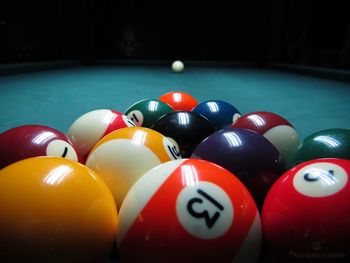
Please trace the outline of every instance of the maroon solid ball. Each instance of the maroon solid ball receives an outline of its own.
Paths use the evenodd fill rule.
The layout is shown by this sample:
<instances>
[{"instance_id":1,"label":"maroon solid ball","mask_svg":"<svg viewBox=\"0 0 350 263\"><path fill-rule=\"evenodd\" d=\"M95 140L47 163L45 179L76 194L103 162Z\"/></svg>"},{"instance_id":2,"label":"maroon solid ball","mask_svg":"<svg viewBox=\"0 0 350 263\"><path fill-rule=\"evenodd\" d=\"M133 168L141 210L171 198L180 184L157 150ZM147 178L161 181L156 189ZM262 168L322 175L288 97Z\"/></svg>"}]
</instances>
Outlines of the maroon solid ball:
<instances>
[{"instance_id":1,"label":"maroon solid ball","mask_svg":"<svg viewBox=\"0 0 350 263\"><path fill-rule=\"evenodd\" d=\"M64 133L50 127L38 125L23 125L8 130L0 134L0 169L15 162L31 157L42 156L56 156L80 162L82 162L82 157L76 150L74 145L69 140Z\"/></svg>"}]
</instances>

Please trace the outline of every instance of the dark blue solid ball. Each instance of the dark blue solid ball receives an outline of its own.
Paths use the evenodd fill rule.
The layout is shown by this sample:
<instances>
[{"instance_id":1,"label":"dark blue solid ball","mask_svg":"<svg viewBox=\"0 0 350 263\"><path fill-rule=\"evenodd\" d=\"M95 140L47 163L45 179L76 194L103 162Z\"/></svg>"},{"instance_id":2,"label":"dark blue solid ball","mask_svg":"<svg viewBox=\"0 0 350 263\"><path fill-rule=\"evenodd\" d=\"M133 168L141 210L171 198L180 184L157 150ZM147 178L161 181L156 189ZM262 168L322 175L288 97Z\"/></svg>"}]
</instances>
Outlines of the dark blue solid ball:
<instances>
[{"instance_id":1,"label":"dark blue solid ball","mask_svg":"<svg viewBox=\"0 0 350 263\"><path fill-rule=\"evenodd\" d=\"M227 102L220 100L208 100L197 105L192 111L202 115L208 119L210 123L214 126L216 130L220 130L229 127L233 123L240 117L241 117L241 113L234 106Z\"/></svg>"}]
</instances>

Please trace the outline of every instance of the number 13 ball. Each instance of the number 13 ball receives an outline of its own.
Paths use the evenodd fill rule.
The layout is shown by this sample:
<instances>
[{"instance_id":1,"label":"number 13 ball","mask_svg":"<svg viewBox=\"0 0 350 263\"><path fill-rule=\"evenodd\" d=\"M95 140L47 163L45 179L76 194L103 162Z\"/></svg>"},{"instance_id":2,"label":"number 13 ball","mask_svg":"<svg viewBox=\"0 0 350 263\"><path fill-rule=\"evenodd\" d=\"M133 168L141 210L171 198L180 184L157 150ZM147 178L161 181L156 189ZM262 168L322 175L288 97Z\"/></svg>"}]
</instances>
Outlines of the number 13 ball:
<instances>
[{"instance_id":1,"label":"number 13 ball","mask_svg":"<svg viewBox=\"0 0 350 263\"><path fill-rule=\"evenodd\" d=\"M120 224L120 231L117 235L118 250L123 262L224 262L256 262L259 254L261 239L261 229L259 213L252 197L243 184L227 170L208 161L193 159L182 159L166 162L156 167L144 174L132 187L124 200L119 214Z\"/></svg>"}]
</instances>

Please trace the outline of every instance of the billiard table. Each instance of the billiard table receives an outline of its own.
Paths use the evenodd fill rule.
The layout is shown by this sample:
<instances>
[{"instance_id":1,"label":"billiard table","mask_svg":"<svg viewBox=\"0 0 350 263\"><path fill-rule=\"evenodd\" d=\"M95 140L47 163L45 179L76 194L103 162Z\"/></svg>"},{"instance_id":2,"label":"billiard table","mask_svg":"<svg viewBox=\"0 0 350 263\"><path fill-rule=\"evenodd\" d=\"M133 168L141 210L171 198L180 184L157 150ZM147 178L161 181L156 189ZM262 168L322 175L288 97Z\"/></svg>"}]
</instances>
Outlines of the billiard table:
<instances>
[{"instance_id":1,"label":"billiard table","mask_svg":"<svg viewBox=\"0 0 350 263\"><path fill-rule=\"evenodd\" d=\"M233 105L243 114L255 111L268 111L276 113L287 119L295 128L302 139L312 133L323 129L334 128L345 128L350 129L350 72L338 70L322 69L284 65L272 65L264 67L257 67L249 63L185 62L185 70L181 73L174 73L171 69L171 62L137 61L104 61L92 66L83 66L74 61L63 63L52 63L30 64L0 67L0 132L25 124L37 124L49 126L66 133L73 121L86 112L97 109L112 109L123 112L132 104L140 100L148 98L157 98L168 91L183 91L192 95L200 102L211 99L218 99L226 101Z\"/></svg>"},{"instance_id":2,"label":"billiard table","mask_svg":"<svg viewBox=\"0 0 350 263\"><path fill-rule=\"evenodd\" d=\"M94 109L108 108L123 112L132 104L137 101L148 98L157 98L168 91L184 91L194 96L199 102L211 99L219 99L224 100L232 104L243 114L254 111L268 111L276 113L284 117L295 127L301 138L321 129L332 128L350 128L349 116L350 112L350 72L343 71L274 65L270 67L259 68L247 63L185 62L185 71L181 73L174 73L171 69L171 62L130 62L126 61L116 62L104 62L94 66L81 66L76 62L58 63L34 64L27 64L23 66L0 67L0 132L19 125L28 124L38 124L50 126L61 131L66 132L74 120L83 114Z\"/></svg>"}]
</instances>

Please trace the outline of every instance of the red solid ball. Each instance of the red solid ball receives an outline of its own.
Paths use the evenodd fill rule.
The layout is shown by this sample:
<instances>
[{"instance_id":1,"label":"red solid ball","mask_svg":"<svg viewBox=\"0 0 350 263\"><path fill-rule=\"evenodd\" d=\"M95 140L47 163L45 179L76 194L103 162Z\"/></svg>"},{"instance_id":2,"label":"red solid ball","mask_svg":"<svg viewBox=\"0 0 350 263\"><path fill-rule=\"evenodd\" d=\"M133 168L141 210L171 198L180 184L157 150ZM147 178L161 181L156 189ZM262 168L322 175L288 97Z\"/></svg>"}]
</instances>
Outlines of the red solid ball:
<instances>
[{"instance_id":1,"label":"red solid ball","mask_svg":"<svg viewBox=\"0 0 350 263\"><path fill-rule=\"evenodd\" d=\"M190 111L198 105L198 101L191 95L187 93L177 91L179 92L169 92L159 97L159 100L166 103L171 106L174 110L179 111Z\"/></svg>"},{"instance_id":2,"label":"red solid ball","mask_svg":"<svg viewBox=\"0 0 350 263\"><path fill-rule=\"evenodd\" d=\"M266 246L271 257L278 262L350 262L350 186L349 182L350 166L350 160L328 158L308 161L296 166L288 171L276 181L267 196L262 211L262 223Z\"/></svg>"}]
</instances>

